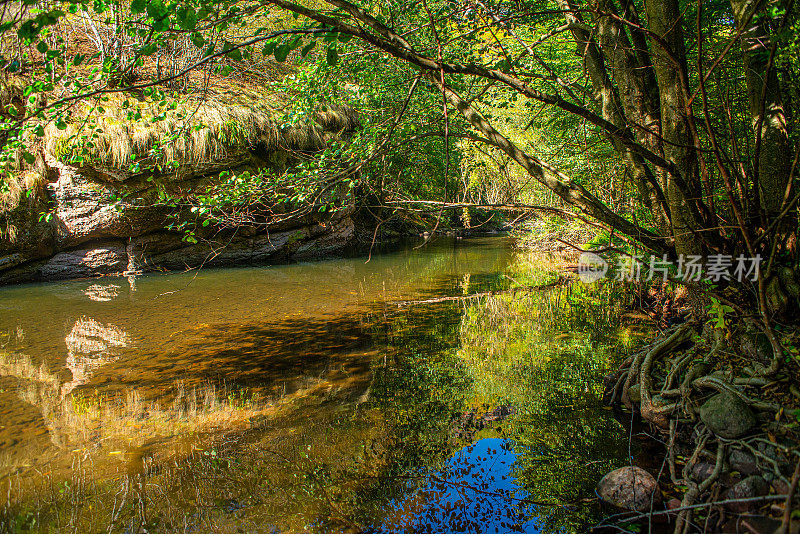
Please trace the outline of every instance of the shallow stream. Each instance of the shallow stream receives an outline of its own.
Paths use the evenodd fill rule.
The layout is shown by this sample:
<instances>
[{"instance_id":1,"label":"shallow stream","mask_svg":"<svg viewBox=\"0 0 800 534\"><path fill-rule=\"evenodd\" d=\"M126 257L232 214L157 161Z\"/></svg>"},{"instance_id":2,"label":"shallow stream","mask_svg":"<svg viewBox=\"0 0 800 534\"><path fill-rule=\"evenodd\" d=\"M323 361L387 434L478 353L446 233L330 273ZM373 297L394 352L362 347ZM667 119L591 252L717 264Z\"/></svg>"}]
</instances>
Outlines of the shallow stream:
<instances>
[{"instance_id":1,"label":"shallow stream","mask_svg":"<svg viewBox=\"0 0 800 534\"><path fill-rule=\"evenodd\" d=\"M602 514L592 489L602 474L627 462L631 452L625 428L600 406L601 375L641 340L648 328L620 321L626 303L612 283L558 285L544 291L513 290L555 281L557 259L515 251L509 238L440 239L420 249L410 246L392 252L300 264L74 281L0 289L0 532L570 532L583 530Z\"/></svg>"}]
</instances>

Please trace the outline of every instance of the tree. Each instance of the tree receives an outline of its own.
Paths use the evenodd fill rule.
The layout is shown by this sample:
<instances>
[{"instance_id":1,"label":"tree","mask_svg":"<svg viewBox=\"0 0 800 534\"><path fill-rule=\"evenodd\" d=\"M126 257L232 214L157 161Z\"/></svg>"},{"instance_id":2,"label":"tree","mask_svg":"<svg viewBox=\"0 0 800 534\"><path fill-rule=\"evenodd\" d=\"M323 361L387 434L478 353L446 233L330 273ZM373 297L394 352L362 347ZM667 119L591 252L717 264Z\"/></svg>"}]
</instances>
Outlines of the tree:
<instances>
[{"instance_id":1,"label":"tree","mask_svg":"<svg viewBox=\"0 0 800 534\"><path fill-rule=\"evenodd\" d=\"M319 9L285 0L271 0L270 5L305 17L319 26L357 37L369 51L382 53L413 66L430 83L436 86L449 106L460 113L479 140L503 152L575 210L655 252L671 255L762 255L766 261L754 304L759 310L766 330L771 332L769 315L785 311L787 283L780 285L775 280L783 265L795 271L796 196L792 196L795 154L790 145L791 122L781 95L781 75L789 81L793 67L775 68L778 46L792 38L787 30L797 14L791 2L686 3L673 0L646 3L643 7L635 2L508 2L355 4L345 0L329 0ZM535 148L511 141L481 110L492 109L498 86L511 95L578 118L593 134L606 137L627 168L631 181L638 185L643 205L660 206L648 220L633 220L610 208L578 180L562 171L556 163L535 155ZM570 31L588 81L573 79L563 70L574 66L552 52L570 44L563 34ZM469 53L476 47L478 28L489 30L493 39L478 55ZM739 140L744 123L751 123L755 139ZM736 109L731 99L747 94L748 110ZM476 28L452 31L452 21L470 21ZM546 26L553 29L538 40L532 36ZM747 87L734 81L743 72ZM725 126L730 147L721 141Z\"/></svg>"},{"instance_id":2,"label":"tree","mask_svg":"<svg viewBox=\"0 0 800 534\"><path fill-rule=\"evenodd\" d=\"M685 2L677 0L650 2L599 0L432 2L353 3L348 0L326 0L315 4L273 0L261 2L232 1L218 5L206 2L48 3L33 11L24 4L3 25L4 32L16 32L23 54L7 63L7 69L40 67L50 77L27 86L25 97L47 92L49 101L39 108L7 106L6 146L22 147L25 137L48 122L62 125L72 103L126 91L152 91L215 65L216 73L230 71L232 61L259 65L256 46L279 62L307 57L359 85L362 104L382 92L384 106L393 107L397 116L366 130L334 175L361 176L385 203L387 156L411 143L442 136L439 170L427 173L428 180L441 173L442 201L466 200L468 184L460 190L450 176L459 168L457 141L482 144L518 165L528 176L559 197L571 216L592 218L615 235L658 254L707 256L716 254L764 256L766 267L753 302L769 330L769 314L784 311L793 282L775 283L782 268L796 269L796 200L793 190L792 101L784 99L782 85L794 87L794 66L782 60L784 47L791 46L797 11L792 1ZM51 29L74 18L73 13L93 19L92 36L111 35L92 58L94 79L74 73L85 57L68 58L70 43ZM575 167L588 146L605 141L625 176L614 189L631 198L625 206L608 204L609 196L598 187L603 177ZM582 135L584 143L577 151L566 139L549 153L530 143L529 128L542 116L566 122L566 136ZM191 43L197 51L188 65L172 66L165 77L158 58L181 42ZM414 113L428 116L429 132L411 131ZM58 84L71 87L70 94L53 100L51 93ZM434 190L414 186L423 196L430 200ZM299 89L322 95L319 84ZM36 159L23 147L22 159ZM391 73L392 86L380 73ZM380 159L383 169L368 166ZM549 136L541 125L532 129ZM746 98L747 110L736 106ZM440 106L438 120L430 112Z\"/></svg>"}]
</instances>

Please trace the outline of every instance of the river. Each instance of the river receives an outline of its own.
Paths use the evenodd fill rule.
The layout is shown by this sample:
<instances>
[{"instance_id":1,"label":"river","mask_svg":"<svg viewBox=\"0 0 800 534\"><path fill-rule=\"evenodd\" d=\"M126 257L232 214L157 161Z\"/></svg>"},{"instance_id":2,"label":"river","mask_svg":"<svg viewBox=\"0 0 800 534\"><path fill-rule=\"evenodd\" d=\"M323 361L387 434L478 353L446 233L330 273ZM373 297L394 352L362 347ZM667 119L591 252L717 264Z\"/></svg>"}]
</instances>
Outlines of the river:
<instances>
[{"instance_id":1,"label":"river","mask_svg":"<svg viewBox=\"0 0 800 534\"><path fill-rule=\"evenodd\" d=\"M371 255L268 267L207 270L0 288L0 532L378 532L570 532L584 530L603 513L592 489L603 473L628 462L632 452L626 429L601 406L602 374L638 344L648 328L621 320L626 302L612 283L566 284L539 291L512 290L556 281L558 259L515 250L509 238L440 239L421 248L411 246Z\"/></svg>"}]
</instances>

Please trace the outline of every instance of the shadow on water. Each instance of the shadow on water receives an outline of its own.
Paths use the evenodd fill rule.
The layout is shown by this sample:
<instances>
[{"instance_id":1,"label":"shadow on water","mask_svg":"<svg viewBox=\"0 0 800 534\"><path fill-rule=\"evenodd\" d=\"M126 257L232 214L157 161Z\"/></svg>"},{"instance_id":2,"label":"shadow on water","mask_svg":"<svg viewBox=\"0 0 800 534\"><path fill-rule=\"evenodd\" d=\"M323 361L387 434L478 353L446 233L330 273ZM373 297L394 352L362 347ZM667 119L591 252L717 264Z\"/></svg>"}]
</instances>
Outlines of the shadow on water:
<instances>
[{"instance_id":1,"label":"shadow on water","mask_svg":"<svg viewBox=\"0 0 800 534\"><path fill-rule=\"evenodd\" d=\"M142 306L143 298L164 291L163 279L154 288L142 281L132 301L124 289L93 288L91 300L43 312L54 324L23 324L26 334L13 334L20 317L5 320L9 351L0 354L0 399L4 416L0 437L0 526L0 532L536 532L570 532L582 529L600 513L592 489L601 473L626 461L625 430L599 406L601 372L635 344L640 332L617 321L624 299L612 285L570 286L537 293L509 293L477 298L473 294L553 279L546 259L540 267L524 254L511 255L505 242L497 240L373 258L369 268L359 260L255 270L205 272L196 289ZM86 286L73 283L58 288L67 304ZM400 306L399 301L420 301L443 296L465 297L445 302ZM65 368L48 363L48 350L59 345ZM20 311L24 304L9 298L2 305Z\"/></svg>"}]
</instances>

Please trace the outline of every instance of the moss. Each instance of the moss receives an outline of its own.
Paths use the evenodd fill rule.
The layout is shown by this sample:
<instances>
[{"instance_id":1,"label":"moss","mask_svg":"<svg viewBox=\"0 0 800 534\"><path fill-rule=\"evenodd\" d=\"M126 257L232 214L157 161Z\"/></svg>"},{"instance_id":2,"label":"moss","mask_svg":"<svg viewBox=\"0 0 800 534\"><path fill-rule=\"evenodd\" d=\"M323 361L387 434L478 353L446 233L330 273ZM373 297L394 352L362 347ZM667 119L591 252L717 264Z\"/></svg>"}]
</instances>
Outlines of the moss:
<instances>
[{"instance_id":1,"label":"moss","mask_svg":"<svg viewBox=\"0 0 800 534\"><path fill-rule=\"evenodd\" d=\"M295 232L287 239L286 244L288 246L298 243L303 240L307 236L303 230L299 230Z\"/></svg>"}]
</instances>

